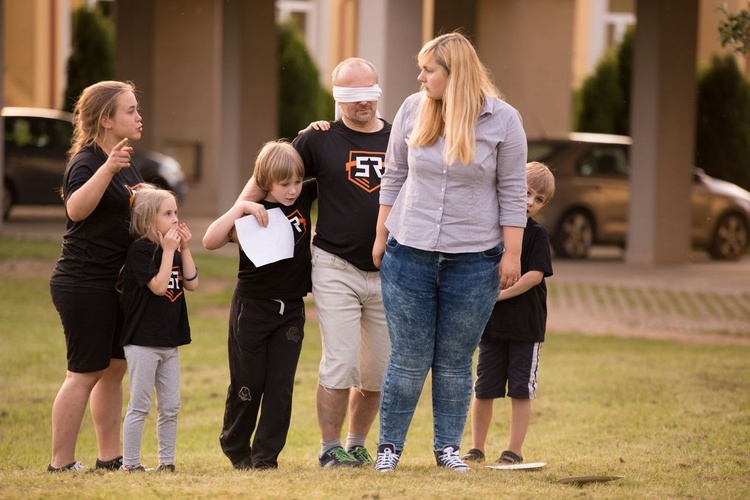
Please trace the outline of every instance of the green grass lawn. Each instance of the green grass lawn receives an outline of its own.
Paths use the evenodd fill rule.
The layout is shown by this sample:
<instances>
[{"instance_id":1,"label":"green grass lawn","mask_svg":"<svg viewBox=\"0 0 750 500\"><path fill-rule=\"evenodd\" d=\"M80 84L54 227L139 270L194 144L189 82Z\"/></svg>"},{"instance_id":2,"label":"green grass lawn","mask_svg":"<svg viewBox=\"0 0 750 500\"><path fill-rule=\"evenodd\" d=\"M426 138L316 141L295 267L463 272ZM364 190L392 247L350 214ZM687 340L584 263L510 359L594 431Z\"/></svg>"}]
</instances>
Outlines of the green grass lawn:
<instances>
[{"instance_id":1,"label":"green grass lawn","mask_svg":"<svg viewBox=\"0 0 750 500\"><path fill-rule=\"evenodd\" d=\"M236 265L235 259L202 254L195 257L201 270L201 290L187 295L194 342L180 349L182 364L182 409L179 423L175 474L133 474L92 472L48 475L44 470L50 458L50 409L65 372L65 348L59 320L49 298L48 279L60 244L0 239L0 498L82 497L86 498L163 497L220 498L242 496L253 498L491 498L748 498L750 490L750 347L690 345L668 342L550 333L542 351L538 396L524 451L527 462L547 462L546 467L535 471L499 471L476 466L473 473L463 475L435 468L431 450L432 425L429 380L409 433L405 452L395 474L380 474L372 470L322 470L316 465L319 442L314 399L320 350L319 334L316 323L308 323L297 379L291 431L277 471L234 471L218 446L228 375L226 359L226 324ZM501 453L507 440L509 401L498 400L487 451L491 460ZM78 442L77 459L92 466L97 456L92 424L87 412ZM156 463L155 409L148 419L143 442L144 464L152 467ZM558 484L560 478L585 475L620 475L623 480L582 486ZM374 452L378 431L376 422L366 444ZM471 445L468 425L462 445L465 452Z\"/></svg>"}]
</instances>

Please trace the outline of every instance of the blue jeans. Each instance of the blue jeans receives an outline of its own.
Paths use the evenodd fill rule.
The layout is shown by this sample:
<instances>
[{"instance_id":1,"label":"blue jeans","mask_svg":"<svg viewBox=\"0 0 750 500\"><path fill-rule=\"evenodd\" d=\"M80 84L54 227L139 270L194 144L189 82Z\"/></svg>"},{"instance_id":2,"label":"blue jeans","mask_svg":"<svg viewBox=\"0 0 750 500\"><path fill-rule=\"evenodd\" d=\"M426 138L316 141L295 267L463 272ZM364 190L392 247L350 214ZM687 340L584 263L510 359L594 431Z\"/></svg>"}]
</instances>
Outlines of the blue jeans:
<instances>
[{"instance_id":1,"label":"blue jeans","mask_svg":"<svg viewBox=\"0 0 750 500\"><path fill-rule=\"evenodd\" d=\"M424 251L401 245L394 238L389 238L381 268L382 293L391 342L391 353L381 391L379 443L392 443L398 452L402 451L408 429L428 372L432 368L432 394L434 425L434 446L437 451L448 445L460 446L472 391L472 357L497 298L499 281L498 266L502 253L501 246L479 253L450 254Z\"/></svg>"}]
</instances>

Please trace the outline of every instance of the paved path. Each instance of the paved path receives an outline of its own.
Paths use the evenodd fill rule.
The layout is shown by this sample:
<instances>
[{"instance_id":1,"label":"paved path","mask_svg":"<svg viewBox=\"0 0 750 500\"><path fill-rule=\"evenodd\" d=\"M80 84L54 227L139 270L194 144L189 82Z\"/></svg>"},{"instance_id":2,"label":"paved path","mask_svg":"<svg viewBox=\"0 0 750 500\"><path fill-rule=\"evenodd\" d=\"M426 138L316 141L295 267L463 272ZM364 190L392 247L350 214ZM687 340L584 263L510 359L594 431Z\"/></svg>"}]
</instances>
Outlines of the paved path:
<instances>
[{"instance_id":1,"label":"paved path","mask_svg":"<svg viewBox=\"0 0 750 500\"><path fill-rule=\"evenodd\" d=\"M620 251L600 250L595 258L588 261L553 260L554 276L548 280L549 290L549 315L548 326L551 331L580 331L586 333L669 339L695 343L717 343L750 345L750 256L738 262L719 262L709 260L705 253L693 252L691 262L686 264L655 266L638 266L625 263Z\"/></svg>"}]
</instances>

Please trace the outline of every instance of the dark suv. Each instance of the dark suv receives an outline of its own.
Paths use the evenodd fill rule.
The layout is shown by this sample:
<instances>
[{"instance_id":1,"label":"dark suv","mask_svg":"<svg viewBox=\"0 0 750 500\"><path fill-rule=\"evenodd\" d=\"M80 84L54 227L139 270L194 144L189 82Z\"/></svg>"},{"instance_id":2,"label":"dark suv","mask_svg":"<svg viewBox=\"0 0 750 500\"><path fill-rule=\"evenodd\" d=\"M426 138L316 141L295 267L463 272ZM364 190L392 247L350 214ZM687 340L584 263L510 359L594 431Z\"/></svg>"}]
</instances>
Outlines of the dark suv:
<instances>
[{"instance_id":1,"label":"dark suv","mask_svg":"<svg viewBox=\"0 0 750 500\"><path fill-rule=\"evenodd\" d=\"M62 204L60 193L62 178L67 161L66 153L70 147L73 132L72 115L62 111L39 108L6 107L1 110L4 121L4 172L3 187L4 191L2 211L3 218L8 218L13 205L51 205ZM133 156L133 161L145 180L172 191L181 199L187 191L184 174L179 163L173 158L159 153L139 150L136 146Z\"/></svg>"}]
</instances>

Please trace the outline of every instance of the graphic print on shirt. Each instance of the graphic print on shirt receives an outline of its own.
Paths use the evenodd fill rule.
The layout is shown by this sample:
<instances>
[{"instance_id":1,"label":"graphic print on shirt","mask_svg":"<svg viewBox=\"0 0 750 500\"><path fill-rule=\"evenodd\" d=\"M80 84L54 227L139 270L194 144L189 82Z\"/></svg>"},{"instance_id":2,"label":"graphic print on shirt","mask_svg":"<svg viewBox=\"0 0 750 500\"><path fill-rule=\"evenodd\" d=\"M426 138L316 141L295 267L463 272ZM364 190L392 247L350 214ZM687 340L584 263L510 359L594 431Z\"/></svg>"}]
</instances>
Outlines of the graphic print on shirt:
<instances>
[{"instance_id":1,"label":"graphic print on shirt","mask_svg":"<svg viewBox=\"0 0 750 500\"><path fill-rule=\"evenodd\" d=\"M307 219L304 218L299 210L295 210L295 211L287 215L288 220L289 220L292 227L295 239L295 246L307 232Z\"/></svg>"},{"instance_id":2,"label":"graphic print on shirt","mask_svg":"<svg viewBox=\"0 0 750 500\"><path fill-rule=\"evenodd\" d=\"M179 266L173 266L170 279L167 290L164 296L170 300L171 302L175 302L183 293L182 289L181 284L182 279L179 273Z\"/></svg>"},{"instance_id":3,"label":"graphic print on shirt","mask_svg":"<svg viewBox=\"0 0 750 500\"><path fill-rule=\"evenodd\" d=\"M370 194L380 188L381 180L385 170L385 152L350 151L349 156L349 161L346 163L347 179Z\"/></svg>"}]
</instances>

